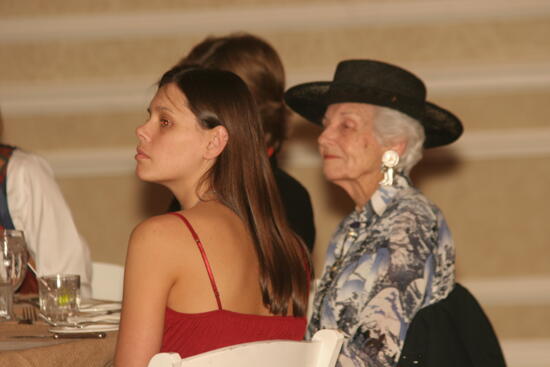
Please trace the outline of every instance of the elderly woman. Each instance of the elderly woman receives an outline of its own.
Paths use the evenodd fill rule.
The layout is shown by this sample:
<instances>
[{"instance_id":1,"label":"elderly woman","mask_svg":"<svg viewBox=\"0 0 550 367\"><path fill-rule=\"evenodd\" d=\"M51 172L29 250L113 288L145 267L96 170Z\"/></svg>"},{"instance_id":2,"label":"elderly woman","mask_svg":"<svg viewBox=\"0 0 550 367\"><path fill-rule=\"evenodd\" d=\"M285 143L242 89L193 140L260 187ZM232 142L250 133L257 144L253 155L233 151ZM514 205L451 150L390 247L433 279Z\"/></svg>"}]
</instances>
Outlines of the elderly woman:
<instances>
[{"instance_id":1,"label":"elderly woman","mask_svg":"<svg viewBox=\"0 0 550 367\"><path fill-rule=\"evenodd\" d=\"M288 105L307 120L323 126L323 131L318 140L325 177L346 191L356 204L355 210L341 222L331 240L323 273L315 295L308 333L312 336L318 329L337 328L347 336L338 361L339 366L396 366L408 327L418 310L445 298L454 287L454 247L446 221L438 208L412 186L408 175L411 169L421 159L423 149L451 143L462 134L462 124L453 114L426 101L426 90L422 81L409 72L393 65L371 60L350 60L339 63L333 82L315 82L298 85L288 90L285 97Z\"/></svg>"}]
</instances>

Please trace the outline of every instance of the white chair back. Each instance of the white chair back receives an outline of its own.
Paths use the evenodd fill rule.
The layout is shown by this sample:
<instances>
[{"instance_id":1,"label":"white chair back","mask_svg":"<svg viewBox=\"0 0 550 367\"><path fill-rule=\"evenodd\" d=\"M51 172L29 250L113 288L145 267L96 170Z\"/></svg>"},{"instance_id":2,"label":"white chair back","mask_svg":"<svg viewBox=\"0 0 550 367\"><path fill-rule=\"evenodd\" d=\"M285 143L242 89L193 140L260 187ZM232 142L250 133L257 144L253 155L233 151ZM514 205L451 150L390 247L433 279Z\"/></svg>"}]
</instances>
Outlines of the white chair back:
<instances>
[{"instance_id":1,"label":"white chair back","mask_svg":"<svg viewBox=\"0 0 550 367\"><path fill-rule=\"evenodd\" d=\"M260 367L334 367L336 363L343 341L343 334L335 330L324 329L319 331L313 336L312 341L290 341L280 340L255 342L236 345L211 351L198 355L183 359L176 353L161 353L154 355L147 367Z\"/></svg>"},{"instance_id":2,"label":"white chair back","mask_svg":"<svg viewBox=\"0 0 550 367\"><path fill-rule=\"evenodd\" d=\"M120 265L100 262L93 262L92 267L93 271L92 284L92 297L95 299L114 301L122 301L124 271L124 267Z\"/></svg>"}]
</instances>

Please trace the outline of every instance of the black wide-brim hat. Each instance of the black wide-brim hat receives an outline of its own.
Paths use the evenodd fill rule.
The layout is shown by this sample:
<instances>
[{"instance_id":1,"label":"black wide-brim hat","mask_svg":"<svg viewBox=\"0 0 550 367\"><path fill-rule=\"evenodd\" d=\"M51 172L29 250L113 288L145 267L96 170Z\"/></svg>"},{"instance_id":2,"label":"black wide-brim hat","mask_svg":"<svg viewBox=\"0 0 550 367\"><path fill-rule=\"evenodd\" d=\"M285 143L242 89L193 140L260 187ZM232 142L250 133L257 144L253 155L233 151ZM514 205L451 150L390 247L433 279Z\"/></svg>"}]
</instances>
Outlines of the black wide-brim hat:
<instances>
[{"instance_id":1,"label":"black wide-brim hat","mask_svg":"<svg viewBox=\"0 0 550 367\"><path fill-rule=\"evenodd\" d=\"M424 129L426 137L424 148L430 148L450 144L459 138L463 131L462 125L459 119L450 112L426 100L426 87L420 79L408 71L396 66L379 61L369 60L345 60L338 64L333 81L315 82L296 85L285 92L285 100L288 106L304 118L316 124L321 125L322 119L329 104L350 102L363 103L386 107L397 110L419 121Z\"/></svg>"}]
</instances>

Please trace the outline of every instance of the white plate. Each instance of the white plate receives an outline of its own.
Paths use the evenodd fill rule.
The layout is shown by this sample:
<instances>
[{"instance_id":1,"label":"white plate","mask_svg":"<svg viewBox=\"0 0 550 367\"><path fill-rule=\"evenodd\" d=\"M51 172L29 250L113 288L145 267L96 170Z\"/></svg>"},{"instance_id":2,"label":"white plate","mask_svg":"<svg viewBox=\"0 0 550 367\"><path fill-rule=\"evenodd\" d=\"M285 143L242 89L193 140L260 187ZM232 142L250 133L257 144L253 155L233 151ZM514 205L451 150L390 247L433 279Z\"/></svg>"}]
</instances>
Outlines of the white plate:
<instances>
[{"instance_id":1,"label":"white plate","mask_svg":"<svg viewBox=\"0 0 550 367\"><path fill-rule=\"evenodd\" d=\"M121 310L121 302L104 302L93 300L85 300L81 302L79 308L79 312L95 312L110 311Z\"/></svg>"},{"instance_id":2,"label":"white plate","mask_svg":"<svg viewBox=\"0 0 550 367\"><path fill-rule=\"evenodd\" d=\"M72 333L76 333L101 332L114 331L118 330L119 326L117 325L98 324L94 325L88 325L84 327L80 328L70 327L55 327L48 330L53 333L58 333L60 334L65 333L69 334Z\"/></svg>"},{"instance_id":3,"label":"white plate","mask_svg":"<svg viewBox=\"0 0 550 367\"><path fill-rule=\"evenodd\" d=\"M68 317L67 322L69 323L92 322L102 323L106 324L113 323L118 323L120 320L120 313L116 313L105 315L107 314L102 314L96 315L88 313L81 314L74 316Z\"/></svg>"}]
</instances>

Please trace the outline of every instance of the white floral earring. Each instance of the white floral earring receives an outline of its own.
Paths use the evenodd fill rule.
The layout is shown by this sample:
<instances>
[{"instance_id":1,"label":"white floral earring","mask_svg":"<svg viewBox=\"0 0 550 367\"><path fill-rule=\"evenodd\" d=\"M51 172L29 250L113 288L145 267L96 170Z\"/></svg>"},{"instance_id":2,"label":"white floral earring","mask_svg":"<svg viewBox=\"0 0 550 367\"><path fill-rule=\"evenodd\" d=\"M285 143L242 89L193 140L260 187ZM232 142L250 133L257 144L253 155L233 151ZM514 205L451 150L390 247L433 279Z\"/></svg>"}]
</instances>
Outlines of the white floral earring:
<instances>
[{"instance_id":1,"label":"white floral earring","mask_svg":"<svg viewBox=\"0 0 550 367\"><path fill-rule=\"evenodd\" d=\"M380 184L387 186L392 186L394 181L394 175L395 173L394 168L398 165L399 161L399 155L396 151L392 150L388 150L383 153L382 159L382 172L384 173L384 177Z\"/></svg>"}]
</instances>

